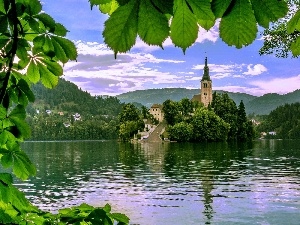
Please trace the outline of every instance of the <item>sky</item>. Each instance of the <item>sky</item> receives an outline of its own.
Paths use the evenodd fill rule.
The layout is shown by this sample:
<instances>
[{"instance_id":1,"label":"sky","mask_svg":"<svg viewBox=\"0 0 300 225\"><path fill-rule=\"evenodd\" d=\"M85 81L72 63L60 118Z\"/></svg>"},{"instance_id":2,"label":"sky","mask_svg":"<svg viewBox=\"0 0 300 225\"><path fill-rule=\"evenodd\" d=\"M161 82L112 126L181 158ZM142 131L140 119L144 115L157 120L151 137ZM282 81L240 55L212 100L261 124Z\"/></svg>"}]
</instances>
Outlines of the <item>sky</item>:
<instances>
[{"instance_id":1,"label":"sky","mask_svg":"<svg viewBox=\"0 0 300 225\"><path fill-rule=\"evenodd\" d=\"M208 32L200 28L197 41L184 54L180 48L175 47L169 38L163 44L164 50L158 47L145 45L141 40L137 39L136 44L128 53L118 54L117 59L114 58L114 53L104 44L102 34L104 27L104 22L108 17L102 13L95 7L91 10L88 0L62 0L58 1L48 0L42 0L43 10L54 18L58 22L63 24L69 31L67 38L74 42L78 51L78 60L67 63L64 67L64 78L74 83L83 90L88 92L92 95L106 95L115 96L120 94L137 90L168 88L178 88L199 89L203 71L205 57L208 57L208 64L213 85L213 90L223 90L233 92L247 93L256 96L261 96L268 93L286 94L300 88L300 74L299 59L286 58L286 59L277 58L273 55L262 56L258 53L263 44L262 37L258 34L257 39L250 45L241 49L228 46L219 38L218 23Z\"/></svg>"}]
</instances>

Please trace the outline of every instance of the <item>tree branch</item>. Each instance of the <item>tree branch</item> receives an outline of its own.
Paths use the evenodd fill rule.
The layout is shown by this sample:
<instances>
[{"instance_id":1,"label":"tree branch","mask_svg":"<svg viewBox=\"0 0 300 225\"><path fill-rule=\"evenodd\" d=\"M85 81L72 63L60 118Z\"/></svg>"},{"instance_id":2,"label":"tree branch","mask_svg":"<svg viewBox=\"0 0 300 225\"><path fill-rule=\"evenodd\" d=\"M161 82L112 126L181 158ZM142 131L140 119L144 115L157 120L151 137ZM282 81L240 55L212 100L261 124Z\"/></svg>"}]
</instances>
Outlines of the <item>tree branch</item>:
<instances>
[{"instance_id":1,"label":"tree branch","mask_svg":"<svg viewBox=\"0 0 300 225\"><path fill-rule=\"evenodd\" d=\"M6 93L8 85L8 84L12 70L14 59L16 55L18 44L18 33L19 35L18 27L19 21L17 17L17 13L16 4L15 0L11 0L10 2L11 6L11 11L13 26L13 33L12 46L9 52L10 54L7 56L10 57L8 64L8 68L5 76L3 79L3 83L0 92L0 103L3 104L4 97Z\"/></svg>"}]
</instances>

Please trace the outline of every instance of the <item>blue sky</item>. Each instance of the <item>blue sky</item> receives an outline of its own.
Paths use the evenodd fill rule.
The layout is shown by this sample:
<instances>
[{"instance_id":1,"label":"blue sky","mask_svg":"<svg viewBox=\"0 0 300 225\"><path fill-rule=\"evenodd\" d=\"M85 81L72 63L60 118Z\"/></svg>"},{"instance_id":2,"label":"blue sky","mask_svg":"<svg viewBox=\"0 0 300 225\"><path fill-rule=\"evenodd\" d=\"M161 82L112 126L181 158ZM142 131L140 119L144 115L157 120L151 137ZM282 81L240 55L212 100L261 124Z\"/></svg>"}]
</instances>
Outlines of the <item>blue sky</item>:
<instances>
[{"instance_id":1,"label":"blue sky","mask_svg":"<svg viewBox=\"0 0 300 225\"><path fill-rule=\"evenodd\" d=\"M102 33L107 16L100 13L96 7L91 10L88 0L62 0L58 1L48 0L43 0L43 10L50 15L57 21L65 25L69 32L67 37L77 45L79 55L77 62L68 62L64 68L64 78L72 82L93 95L116 95L130 91L157 88L173 88L177 87L194 89L199 87L203 71L205 57L207 56L214 90L222 90L246 93L258 96L268 93L275 93L284 94L300 88L300 74L299 59L279 59L272 55L266 56L259 56L258 52L263 43L259 34L255 43L241 49L227 46L219 37L218 28L218 23L208 32L200 30L196 43L188 49L184 55L181 49L175 47L169 39L163 44L164 50L158 47L148 46L138 39L132 51L125 54L119 54L116 60L113 53L103 42Z\"/></svg>"}]
</instances>

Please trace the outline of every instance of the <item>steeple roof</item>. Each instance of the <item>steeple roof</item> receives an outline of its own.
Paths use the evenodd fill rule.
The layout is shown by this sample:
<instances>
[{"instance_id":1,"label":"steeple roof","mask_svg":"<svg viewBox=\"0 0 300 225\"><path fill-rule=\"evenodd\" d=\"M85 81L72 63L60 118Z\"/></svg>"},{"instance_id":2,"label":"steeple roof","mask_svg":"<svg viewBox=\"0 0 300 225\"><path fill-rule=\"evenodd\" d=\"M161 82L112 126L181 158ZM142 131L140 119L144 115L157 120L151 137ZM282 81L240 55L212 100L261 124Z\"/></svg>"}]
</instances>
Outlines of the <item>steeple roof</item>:
<instances>
[{"instance_id":1,"label":"steeple roof","mask_svg":"<svg viewBox=\"0 0 300 225\"><path fill-rule=\"evenodd\" d=\"M207 81L211 81L209 74L209 67L207 65L207 56L205 59L204 73L203 74L202 81L207 80Z\"/></svg>"}]
</instances>

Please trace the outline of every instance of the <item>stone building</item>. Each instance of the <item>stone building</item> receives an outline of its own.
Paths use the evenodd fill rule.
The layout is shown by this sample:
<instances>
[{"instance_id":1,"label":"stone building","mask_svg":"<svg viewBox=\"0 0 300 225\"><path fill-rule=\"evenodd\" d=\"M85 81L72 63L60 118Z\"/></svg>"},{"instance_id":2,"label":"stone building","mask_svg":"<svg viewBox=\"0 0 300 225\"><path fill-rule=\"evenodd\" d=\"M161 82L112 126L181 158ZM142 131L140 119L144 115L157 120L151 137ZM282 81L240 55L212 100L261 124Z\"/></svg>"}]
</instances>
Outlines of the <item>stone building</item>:
<instances>
[{"instance_id":1,"label":"stone building","mask_svg":"<svg viewBox=\"0 0 300 225\"><path fill-rule=\"evenodd\" d=\"M193 96L192 101L197 101L203 103L206 108L212 101L212 80L210 79L209 72L209 68L207 64L207 56L205 59L205 63L203 76L201 80L200 93L201 94L195 95Z\"/></svg>"},{"instance_id":2,"label":"stone building","mask_svg":"<svg viewBox=\"0 0 300 225\"><path fill-rule=\"evenodd\" d=\"M153 104L150 109L149 112L149 113L153 115L155 119L156 119L160 122L162 122L164 118L164 114L162 108L164 107L160 104Z\"/></svg>"}]
</instances>

